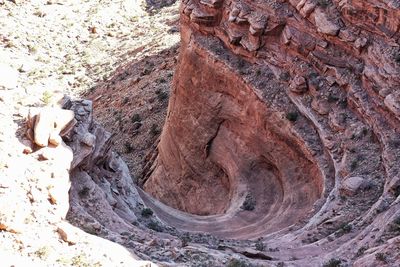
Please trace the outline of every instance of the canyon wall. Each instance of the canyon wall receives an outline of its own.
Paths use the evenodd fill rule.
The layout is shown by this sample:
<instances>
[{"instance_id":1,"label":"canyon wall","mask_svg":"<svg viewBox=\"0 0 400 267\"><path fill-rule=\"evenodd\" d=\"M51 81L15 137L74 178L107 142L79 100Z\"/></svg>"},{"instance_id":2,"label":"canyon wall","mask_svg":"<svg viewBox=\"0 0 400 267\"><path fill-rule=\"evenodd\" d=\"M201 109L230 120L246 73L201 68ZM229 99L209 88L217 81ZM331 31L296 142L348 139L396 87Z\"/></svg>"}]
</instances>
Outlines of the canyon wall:
<instances>
[{"instance_id":1,"label":"canyon wall","mask_svg":"<svg viewBox=\"0 0 400 267\"><path fill-rule=\"evenodd\" d=\"M292 254L302 258L304 251L315 257L325 248L324 255L345 255L361 267L372 260L359 254L358 249L381 246L382 251L400 240L390 229L399 216L400 108L399 88L400 84L400 2L396 0L331 0L248 1L196 0L184 0L181 6L181 49L166 120L157 150L141 181L143 189L165 204L184 212L162 210L162 204L150 204L164 221L186 230L210 232L218 236L238 239L264 237L277 246L284 247L290 243L313 244ZM392 253L387 256L394 262L398 262L398 256Z\"/></svg>"}]
</instances>

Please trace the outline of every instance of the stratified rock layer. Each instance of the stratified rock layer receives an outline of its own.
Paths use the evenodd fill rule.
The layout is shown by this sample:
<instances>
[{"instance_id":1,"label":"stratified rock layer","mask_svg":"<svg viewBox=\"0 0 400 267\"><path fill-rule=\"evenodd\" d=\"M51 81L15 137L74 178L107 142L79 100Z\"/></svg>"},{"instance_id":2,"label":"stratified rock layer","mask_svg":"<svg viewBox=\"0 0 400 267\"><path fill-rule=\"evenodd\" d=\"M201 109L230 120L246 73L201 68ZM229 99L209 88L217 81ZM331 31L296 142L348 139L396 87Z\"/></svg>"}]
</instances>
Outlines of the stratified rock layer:
<instances>
[{"instance_id":1,"label":"stratified rock layer","mask_svg":"<svg viewBox=\"0 0 400 267\"><path fill-rule=\"evenodd\" d=\"M399 177L400 149L399 125L400 47L400 2L395 0L314 1L308 0L268 1L209 1L185 0L181 7L181 52L166 120L152 167L148 169L142 180L144 189L164 203L182 211L171 209L141 193L145 203L153 208L161 220L182 230L209 232L223 238L245 239L263 237L266 243L277 248L271 255L278 261L290 261L296 266L316 266L333 258L359 266L372 266L399 263L399 232L397 226L400 219Z\"/></svg>"}]
</instances>

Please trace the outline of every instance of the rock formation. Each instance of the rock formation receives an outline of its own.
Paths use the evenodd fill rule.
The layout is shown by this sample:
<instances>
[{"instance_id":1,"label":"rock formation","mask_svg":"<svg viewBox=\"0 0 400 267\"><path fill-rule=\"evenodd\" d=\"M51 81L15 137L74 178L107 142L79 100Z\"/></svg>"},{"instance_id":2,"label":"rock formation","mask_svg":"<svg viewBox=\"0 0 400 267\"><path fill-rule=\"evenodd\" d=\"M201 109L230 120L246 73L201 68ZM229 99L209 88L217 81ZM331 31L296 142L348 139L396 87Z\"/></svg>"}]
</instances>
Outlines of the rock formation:
<instances>
[{"instance_id":1,"label":"rock formation","mask_svg":"<svg viewBox=\"0 0 400 267\"><path fill-rule=\"evenodd\" d=\"M153 209L161 220L174 227L188 231L207 232L224 239L261 239L271 249L268 255L272 260L262 263L266 266L287 262L291 266L317 266L327 263L358 266L399 265L400 180L399 175L400 151L399 122L400 109L398 89L400 85L400 2L396 0L294 0L284 1L184 0L181 6L181 49L167 116L158 147L141 180L144 190L165 204L151 200L148 195L141 193L145 203ZM170 206L183 212L168 208L164 204Z\"/></svg>"},{"instance_id":2,"label":"rock formation","mask_svg":"<svg viewBox=\"0 0 400 267\"><path fill-rule=\"evenodd\" d=\"M113 136L94 120L92 102L87 100L64 100L61 106L50 106L44 93L43 107L27 110L21 99L30 93L19 89L22 73L1 65L0 70L9 74L0 78L0 153L0 257L6 266L246 266L397 266L400 262L400 126L399 122L400 110L400 2L396 0L183 0L181 7L181 49L165 122L156 151L144 157L143 176L132 178L121 156L113 150ZM117 90L118 82L131 86L124 79L133 73L120 67L122 75L113 80L112 94ZM92 26L90 34L98 34Z\"/></svg>"}]
</instances>

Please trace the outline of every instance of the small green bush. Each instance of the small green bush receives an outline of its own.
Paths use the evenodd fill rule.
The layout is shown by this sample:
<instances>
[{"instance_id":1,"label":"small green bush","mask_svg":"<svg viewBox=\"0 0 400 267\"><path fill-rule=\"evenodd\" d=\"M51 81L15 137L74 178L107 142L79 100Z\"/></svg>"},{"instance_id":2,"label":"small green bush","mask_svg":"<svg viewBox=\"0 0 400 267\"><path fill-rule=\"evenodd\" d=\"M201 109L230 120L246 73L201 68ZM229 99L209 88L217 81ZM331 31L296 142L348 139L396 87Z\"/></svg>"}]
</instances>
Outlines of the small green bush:
<instances>
[{"instance_id":1,"label":"small green bush","mask_svg":"<svg viewBox=\"0 0 400 267\"><path fill-rule=\"evenodd\" d=\"M341 231L345 233L349 233L352 229L352 226L350 224L344 223L340 226Z\"/></svg>"},{"instance_id":2,"label":"small green bush","mask_svg":"<svg viewBox=\"0 0 400 267\"><path fill-rule=\"evenodd\" d=\"M254 210L256 205L256 201L252 195L250 194L248 194L245 199L245 200L242 205L241 207L243 210L250 211Z\"/></svg>"},{"instance_id":3,"label":"small green bush","mask_svg":"<svg viewBox=\"0 0 400 267\"><path fill-rule=\"evenodd\" d=\"M290 121L293 122L297 121L299 114L296 112L289 112L286 114L286 118Z\"/></svg>"},{"instance_id":4,"label":"small green bush","mask_svg":"<svg viewBox=\"0 0 400 267\"><path fill-rule=\"evenodd\" d=\"M250 267L245 263L247 262L237 259L231 259L226 266L227 267Z\"/></svg>"},{"instance_id":5,"label":"small green bush","mask_svg":"<svg viewBox=\"0 0 400 267\"><path fill-rule=\"evenodd\" d=\"M124 143L124 145L126 153L132 153L134 149L132 145L128 141Z\"/></svg>"},{"instance_id":6,"label":"small green bush","mask_svg":"<svg viewBox=\"0 0 400 267\"><path fill-rule=\"evenodd\" d=\"M160 129L159 131L157 124L152 124L151 128L150 129L150 134L154 136L160 133Z\"/></svg>"},{"instance_id":7,"label":"small green bush","mask_svg":"<svg viewBox=\"0 0 400 267\"><path fill-rule=\"evenodd\" d=\"M386 254L379 252L380 253L376 253L375 256L376 260L383 262L387 262L387 258Z\"/></svg>"},{"instance_id":8,"label":"small green bush","mask_svg":"<svg viewBox=\"0 0 400 267\"><path fill-rule=\"evenodd\" d=\"M265 250L265 246L261 239L259 239L255 244L255 246L256 250L263 251Z\"/></svg>"},{"instance_id":9,"label":"small green bush","mask_svg":"<svg viewBox=\"0 0 400 267\"><path fill-rule=\"evenodd\" d=\"M326 8L331 5L332 5L332 4L331 0L317 0L318 7L319 6L323 8Z\"/></svg>"},{"instance_id":10,"label":"small green bush","mask_svg":"<svg viewBox=\"0 0 400 267\"><path fill-rule=\"evenodd\" d=\"M51 92L46 90L46 91L43 92L41 100L45 105L49 105L52 99L53 95L53 93Z\"/></svg>"},{"instance_id":11,"label":"small green bush","mask_svg":"<svg viewBox=\"0 0 400 267\"><path fill-rule=\"evenodd\" d=\"M181 242L182 246L182 247L186 247L191 240L190 236L188 236L190 235L186 233L180 237Z\"/></svg>"},{"instance_id":12,"label":"small green bush","mask_svg":"<svg viewBox=\"0 0 400 267\"><path fill-rule=\"evenodd\" d=\"M153 211L149 208L145 208L141 211L141 215L144 217L149 217L153 215Z\"/></svg>"},{"instance_id":13,"label":"small green bush","mask_svg":"<svg viewBox=\"0 0 400 267\"><path fill-rule=\"evenodd\" d=\"M357 258L363 255L364 253L368 248L369 247L363 246L359 248L356 254L356 256Z\"/></svg>"},{"instance_id":14,"label":"small green bush","mask_svg":"<svg viewBox=\"0 0 400 267\"><path fill-rule=\"evenodd\" d=\"M141 120L141 118L140 114L136 114L138 113L134 114L133 114L131 118L131 122L133 123L142 121Z\"/></svg>"},{"instance_id":15,"label":"small green bush","mask_svg":"<svg viewBox=\"0 0 400 267\"><path fill-rule=\"evenodd\" d=\"M159 101L161 102L166 99L168 98L168 93L164 91L161 91L157 96Z\"/></svg>"},{"instance_id":16,"label":"small green bush","mask_svg":"<svg viewBox=\"0 0 400 267\"><path fill-rule=\"evenodd\" d=\"M400 233L400 216L396 218L395 218L393 222L389 225L389 230L391 230L393 232Z\"/></svg>"},{"instance_id":17,"label":"small green bush","mask_svg":"<svg viewBox=\"0 0 400 267\"><path fill-rule=\"evenodd\" d=\"M357 161L356 159L352 161L350 166L350 170L353 171L358 167L358 159Z\"/></svg>"},{"instance_id":18,"label":"small green bush","mask_svg":"<svg viewBox=\"0 0 400 267\"><path fill-rule=\"evenodd\" d=\"M324 263L323 267L338 267L342 266L341 262L343 262L339 259L337 259L333 258L328 261L329 262Z\"/></svg>"},{"instance_id":19,"label":"small green bush","mask_svg":"<svg viewBox=\"0 0 400 267\"><path fill-rule=\"evenodd\" d=\"M157 232L162 232L163 230L162 226L157 222L156 221L152 221L148 223L147 226L148 228L153 230Z\"/></svg>"},{"instance_id":20,"label":"small green bush","mask_svg":"<svg viewBox=\"0 0 400 267\"><path fill-rule=\"evenodd\" d=\"M89 194L90 189L89 188L85 186L85 187L82 188L78 193L78 195L82 198L87 197Z\"/></svg>"}]
</instances>

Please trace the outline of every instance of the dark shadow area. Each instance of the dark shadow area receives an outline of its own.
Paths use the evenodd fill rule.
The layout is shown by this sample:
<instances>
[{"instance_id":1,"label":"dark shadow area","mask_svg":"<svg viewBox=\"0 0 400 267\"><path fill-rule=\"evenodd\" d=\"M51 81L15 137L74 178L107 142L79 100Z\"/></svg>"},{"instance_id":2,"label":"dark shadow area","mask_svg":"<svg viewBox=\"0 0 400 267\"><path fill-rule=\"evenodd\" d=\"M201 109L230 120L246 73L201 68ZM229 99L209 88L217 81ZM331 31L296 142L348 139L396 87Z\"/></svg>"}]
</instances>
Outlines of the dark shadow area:
<instances>
[{"instance_id":1,"label":"dark shadow area","mask_svg":"<svg viewBox=\"0 0 400 267\"><path fill-rule=\"evenodd\" d=\"M167 7L172 5L177 1L175 0L146 0L146 10L148 13L152 13L157 11L165 7Z\"/></svg>"}]
</instances>

